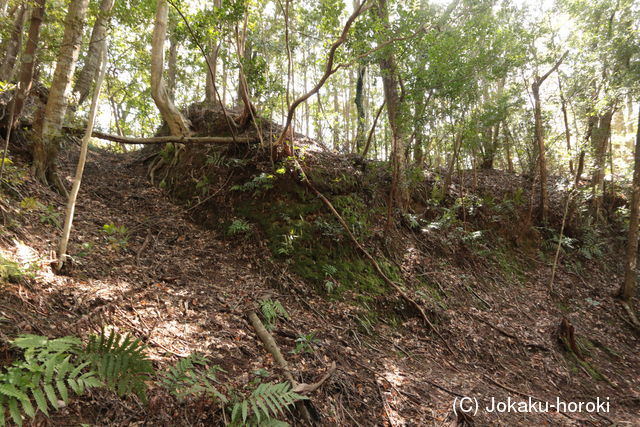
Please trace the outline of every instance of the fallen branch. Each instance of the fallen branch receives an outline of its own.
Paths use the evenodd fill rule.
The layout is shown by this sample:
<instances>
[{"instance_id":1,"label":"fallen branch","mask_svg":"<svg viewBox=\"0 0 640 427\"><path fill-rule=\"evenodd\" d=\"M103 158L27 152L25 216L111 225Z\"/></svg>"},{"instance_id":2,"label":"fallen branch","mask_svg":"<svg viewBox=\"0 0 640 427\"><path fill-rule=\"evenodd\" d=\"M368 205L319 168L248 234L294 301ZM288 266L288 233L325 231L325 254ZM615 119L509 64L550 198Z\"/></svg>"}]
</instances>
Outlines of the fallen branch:
<instances>
[{"instance_id":1,"label":"fallen branch","mask_svg":"<svg viewBox=\"0 0 640 427\"><path fill-rule=\"evenodd\" d=\"M223 144L246 143L256 143L260 140L255 137L230 137L214 136L204 137L182 136L166 136L142 138L143 137L129 137L110 134L97 131L92 131L92 137L104 140L126 144L142 144L146 145L155 144L173 143L192 144ZM74 129L67 129L72 133L81 132Z\"/></svg>"},{"instance_id":2,"label":"fallen branch","mask_svg":"<svg viewBox=\"0 0 640 427\"><path fill-rule=\"evenodd\" d=\"M284 372L284 376L291 385L294 391L298 393L310 393L320 387L335 371L336 367L334 362L323 377L317 382L311 385L303 383L299 383L294 379L287 362L284 358L275 340L271 334L264 326L262 322L254 311L249 311L248 316L249 320L265 347L274 358L276 362ZM308 410L303 401L297 401L295 405L298 410L307 423L314 425L312 418Z\"/></svg>"},{"instance_id":3,"label":"fallen branch","mask_svg":"<svg viewBox=\"0 0 640 427\"><path fill-rule=\"evenodd\" d=\"M640 322L628 303L623 301L622 300L621 304L631 320L631 324L634 326L637 331L640 331Z\"/></svg>"}]
</instances>

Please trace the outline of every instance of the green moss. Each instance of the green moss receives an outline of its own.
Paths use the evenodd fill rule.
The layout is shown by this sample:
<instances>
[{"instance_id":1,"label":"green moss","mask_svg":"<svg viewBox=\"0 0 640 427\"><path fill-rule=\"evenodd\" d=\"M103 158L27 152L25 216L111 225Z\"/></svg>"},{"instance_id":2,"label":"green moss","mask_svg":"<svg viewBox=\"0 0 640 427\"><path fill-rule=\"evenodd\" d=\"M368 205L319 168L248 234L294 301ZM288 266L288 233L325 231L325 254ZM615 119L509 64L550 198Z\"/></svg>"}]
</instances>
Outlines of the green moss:
<instances>
[{"instance_id":1,"label":"green moss","mask_svg":"<svg viewBox=\"0 0 640 427\"><path fill-rule=\"evenodd\" d=\"M329 281L336 285L332 291L339 295L346 290L355 290L373 295L379 295L385 292L385 283L374 270L369 261L363 258L354 247L343 228L318 199L309 195L301 186L295 184L293 188L279 188L278 185L270 195L277 194L279 198L275 200L271 197L264 196L243 200L237 204L236 215L256 224L267 239L273 256L288 263L292 271L322 291L326 291L325 284ZM355 195L341 195L332 197L332 202L357 237L362 239L369 233L368 208L362 199ZM381 268L393 280L399 280L397 270L386 262L380 261Z\"/></svg>"},{"instance_id":2,"label":"green moss","mask_svg":"<svg viewBox=\"0 0 640 427\"><path fill-rule=\"evenodd\" d=\"M20 280L24 275L23 271L17 263L4 257L0 256L0 280L7 280L13 282Z\"/></svg>"}]
</instances>

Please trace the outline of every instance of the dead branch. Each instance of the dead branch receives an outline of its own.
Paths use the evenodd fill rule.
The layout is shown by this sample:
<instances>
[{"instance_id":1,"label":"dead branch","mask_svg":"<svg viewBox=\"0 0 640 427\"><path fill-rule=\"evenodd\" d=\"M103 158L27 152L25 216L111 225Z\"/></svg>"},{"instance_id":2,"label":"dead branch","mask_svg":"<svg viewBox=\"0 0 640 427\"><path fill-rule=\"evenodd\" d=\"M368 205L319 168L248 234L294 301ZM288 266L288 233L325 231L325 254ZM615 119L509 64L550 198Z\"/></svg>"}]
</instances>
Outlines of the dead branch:
<instances>
[{"instance_id":1,"label":"dead branch","mask_svg":"<svg viewBox=\"0 0 640 427\"><path fill-rule=\"evenodd\" d=\"M222 144L220 145L239 143L256 143L260 140L255 137L231 137L215 136L203 137L181 136L171 136L149 137L145 138L141 137L131 137L109 134L97 131L92 131L92 137L100 139L125 144L141 144L146 145L171 143L194 144ZM75 134L83 131L67 128L66 130Z\"/></svg>"}]
</instances>

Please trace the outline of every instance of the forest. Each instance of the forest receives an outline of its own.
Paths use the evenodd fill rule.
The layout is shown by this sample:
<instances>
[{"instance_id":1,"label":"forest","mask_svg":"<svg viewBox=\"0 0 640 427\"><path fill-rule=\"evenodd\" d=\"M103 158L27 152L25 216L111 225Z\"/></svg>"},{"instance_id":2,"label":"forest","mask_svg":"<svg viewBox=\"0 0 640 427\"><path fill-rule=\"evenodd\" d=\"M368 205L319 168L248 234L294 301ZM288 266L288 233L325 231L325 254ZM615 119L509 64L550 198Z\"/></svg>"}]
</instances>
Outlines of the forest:
<instances>
[{"instance_id":1,"label":"forest","mask_svg":"<svg viewBox=\"0 0 640 427\"><path fill-rule=\"evenodd\" d=\"M625 0L0 0L0 426L495 426L640 426L640 331L637 258L640 226L640 1Z\"/></svg>"}]
</instances>

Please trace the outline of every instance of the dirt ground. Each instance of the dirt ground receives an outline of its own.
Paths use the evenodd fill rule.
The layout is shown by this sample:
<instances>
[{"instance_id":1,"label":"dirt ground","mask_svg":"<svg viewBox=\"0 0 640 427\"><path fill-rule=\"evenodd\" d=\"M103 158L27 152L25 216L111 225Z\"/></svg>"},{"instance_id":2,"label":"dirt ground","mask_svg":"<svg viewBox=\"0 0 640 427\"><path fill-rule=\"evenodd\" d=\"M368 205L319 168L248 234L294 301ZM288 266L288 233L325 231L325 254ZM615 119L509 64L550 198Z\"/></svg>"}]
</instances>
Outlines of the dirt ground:
<instances>
[{"instance_id":1,"label":"dirt ground","mask_svg":"<svg viewBox=\"0 0 640 427\"><path fill-rule=\"evenodd\" d=\"M551 426L576 425L640 425L640 371L639 334L626 322L623 311L612 296L621 278L597 267L580 276L561 269L557 275L558 300L551 300L547 288L552 266L544 262L527 270L521 284L490 280L494 272L482 265L472 266L456 260L465 254L433 255L422 248L406 254L406 267L419 263L451 298L463 293L483 303L446 309L436 325L444 341L424 325L417 316L408 316L400 325L381 319L371 331L362 323L361 308L319 296L286 269L286 265L272 261L265 243L257 239L235 240L194 223L189 209L173 204L162 190L150 184L138 154L120 154L91 150L77 206L69 252L75 259L69 275L53 275L50 266L60 231L55 225L43 223L38 213L7 213L1 240L2 251L25 265L38 265L34 278L18 284L0 284L0 338L32 333L54 337L75 334L83 337L107 325L142 338L158 370L193 352L203 353L226 370L219 379L241 390L257 369L266 369L273 382L284 377L258 339L245 314L265 295L280 301L291 317L278 323L273 333L298 381L312 383L321 377L332 361L338 365L335 374L309 398L320 425L452 426L456 425ZM47 418L40 415L32 425L113 425L186 426L223 424L222 410L212 402L179 403L160 388L152 385L148 406L134 398L120 399L107 391L93 391ZM542 402L607 400L610 404L609 412L593 413L550 410L544 413L486 412L491 399ZM558 341L558 327L565 316L575 328L576 336L588 339L587 366L571 362ZM63 199L29 179L15 188L21 198L34 197L63 211ZM478 399L481 410L468 416L454 414L454 403L465 397ZM105 224L127 227L127 242L108 242L102 229ZM299 335L314 334L314 351L292 353ZM69 154L62 162L62 173L70 180L76 155ZM15 355L6 342L0 348L2 360L8 363ZM586 366L594 368L600 376L597 380Z\"/></svg>"}]
</instances>

